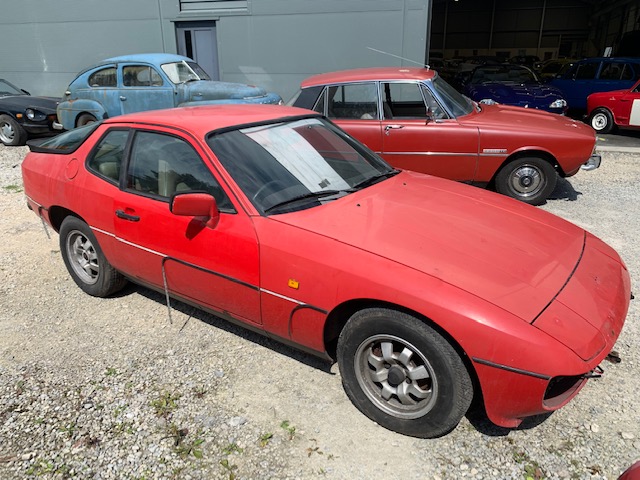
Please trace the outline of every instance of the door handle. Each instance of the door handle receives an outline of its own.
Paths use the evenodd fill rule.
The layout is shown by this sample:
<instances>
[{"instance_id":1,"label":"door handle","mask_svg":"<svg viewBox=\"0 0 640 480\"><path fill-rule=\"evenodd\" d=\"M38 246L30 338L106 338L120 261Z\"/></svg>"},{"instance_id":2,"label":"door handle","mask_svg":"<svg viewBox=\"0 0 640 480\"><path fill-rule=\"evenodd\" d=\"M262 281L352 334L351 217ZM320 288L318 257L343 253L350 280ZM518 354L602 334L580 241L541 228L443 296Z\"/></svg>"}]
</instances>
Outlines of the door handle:
<instances>
[{"instance_id":1,"label":"door handle","mask_svg":"<svg viewBox=\"0 0 640 480\"><path fill-rule=\"evenodd\" d=\"M140 220L140 216L131 215L126 213L122 210L116 210L115 215L116 213L116 216L122 219L134 222L138 222Z\"/></svg>"},{"instance_id":2,"label":"door handle","mask_svg":"<svg viewBox=\"0 0 640 480\"><path fill-rule=\"evenodd\" d=\"M127 97L125 96L121 96L123 95L119 96L119 99L122 101L126 101Z\"/></svg>"},{"instance_id":3,"label":"door handle","mask_svg":"<svg viewBox=\"0 0 640 480\"><path fill-rule=\"evenodd\" d=\"M385 134L388 135L389 135L389 130L394 129L401 129L405 126L401 125L393 124L395 125L389 125L385 126Z\"/></svg>"}]
</instances>

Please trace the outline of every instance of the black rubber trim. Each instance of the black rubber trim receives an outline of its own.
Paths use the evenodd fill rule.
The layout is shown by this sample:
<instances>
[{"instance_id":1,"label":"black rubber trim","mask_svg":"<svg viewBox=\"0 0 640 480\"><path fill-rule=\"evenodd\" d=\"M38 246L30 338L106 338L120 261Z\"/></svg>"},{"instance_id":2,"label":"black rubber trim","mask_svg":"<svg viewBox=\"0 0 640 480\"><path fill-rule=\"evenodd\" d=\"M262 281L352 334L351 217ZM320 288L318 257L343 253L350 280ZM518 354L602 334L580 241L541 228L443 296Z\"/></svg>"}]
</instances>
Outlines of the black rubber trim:
<instances>
[{"instance_id":1,"label":"black rubber trim","mask_svg":"<svg viewBox=\"0 0 640 480\"><path fill-rule=\"evenodd\" d=\"M549 380L553 377L550 376L524 370L499 364L478 358L472 356L472 360L477 363L499 369L515 373L545 380Z\"/></svg>"}]
</instances>

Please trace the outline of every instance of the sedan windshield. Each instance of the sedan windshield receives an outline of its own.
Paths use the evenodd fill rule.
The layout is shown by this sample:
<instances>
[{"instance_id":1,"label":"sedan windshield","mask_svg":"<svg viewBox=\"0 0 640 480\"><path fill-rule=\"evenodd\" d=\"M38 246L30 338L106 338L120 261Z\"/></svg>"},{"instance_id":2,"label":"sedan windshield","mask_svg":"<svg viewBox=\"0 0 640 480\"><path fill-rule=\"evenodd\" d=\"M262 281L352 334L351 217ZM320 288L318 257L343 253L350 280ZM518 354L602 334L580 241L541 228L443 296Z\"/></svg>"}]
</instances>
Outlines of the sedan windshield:
<instances>
[{"instance_id":1,"label":"sedan windshield","mask_svg":"<svg viewBox=\"0 0 640 480\"><path fill-rule=\"evenodd\" d=\"M208 139L209 145L223 165L259 211L264 214L272 214L290 212L321 205L385 179L397 172L373 153L324 120L317 118L306 118L283 123L254 126L212 135Z\"/></svg>"},{"instance_id":2,"label":"sedan windshield","mask_svg":"<svg viewBox=\"0 0 640 480\"><path fill-rule=\"evenodd\" d=\"M178 84L191 81L204 80L210 80L210 78L204 70L197 63L193 62L180 61L178 62L173 62L164 64L160 67L174 84Z\"/></svg>"},{"instance_id":3,"label":"sedan windshield","mask_svg":"<svg viewBox=\"0 0 640 480\"><path fill-rule=\"evenodd\" d=\"M445 108L455 117L466 115L474 111L475 109L475 104L467 97L461 94L445 81L439 77L435 77L431 83L434 89L443 103L445 104Z\"/></svg>"},{"instance_id":4,"label":"sedan windshield","mask_svg":"<svg viewBox=\"0 0 640 480\"><path fill-rule=\"evenodd\" d=\"M476 68L470 80L470 84L499 83L516 83L520 84L531 83L538 83L538 79L532 71L524 67L504 65L505 66L488 66Z\"/></svg>"}]
</instances>

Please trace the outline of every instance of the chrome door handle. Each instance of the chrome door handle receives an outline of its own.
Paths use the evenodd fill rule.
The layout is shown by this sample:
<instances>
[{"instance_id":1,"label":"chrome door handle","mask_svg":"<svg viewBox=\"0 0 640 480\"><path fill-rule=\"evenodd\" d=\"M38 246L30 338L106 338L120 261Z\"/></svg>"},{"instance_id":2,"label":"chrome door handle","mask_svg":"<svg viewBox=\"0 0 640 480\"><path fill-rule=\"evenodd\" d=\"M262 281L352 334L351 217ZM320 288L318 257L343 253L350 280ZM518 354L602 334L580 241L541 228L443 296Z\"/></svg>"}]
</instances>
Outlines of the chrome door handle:
<instances>
[{"instance_id":1,"label":"chrome door handle","mask_svg":"<svg viewBox=\"0 0 640 480\"><path fill-rule=\"evenodd\" d=\"M122 101L126 101L127 97L125 96L121 96L118 98Z\"/></svg>"},{"instance_id":2,"label":"chrome door handle","mask_svg":"<svg viewBox=\"0 0 640 480\"><path fill-rule=\"evenodd\" d=\"M395 125L389 125L385 126L385 134L388 135L389 135L389 130L394 129L401 129L405 126L401 125L393 124Z\"/></svg>"}]
</instances>

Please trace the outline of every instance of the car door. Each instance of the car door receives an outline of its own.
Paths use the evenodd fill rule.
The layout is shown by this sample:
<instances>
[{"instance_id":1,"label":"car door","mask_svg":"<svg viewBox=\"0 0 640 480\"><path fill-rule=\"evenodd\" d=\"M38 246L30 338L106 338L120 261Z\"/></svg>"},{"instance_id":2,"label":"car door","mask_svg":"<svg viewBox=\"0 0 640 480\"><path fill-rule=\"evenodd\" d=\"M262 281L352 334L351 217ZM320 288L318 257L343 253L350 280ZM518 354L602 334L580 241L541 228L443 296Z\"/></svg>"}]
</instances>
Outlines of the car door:
<instances>
[{"instance_id":1,"label":"car door","mask_svg":"<svg viewBox=\"0 0 640 480\"><path fill-rule=\"evenodd\" d=\"M139 281L157 288L164 288L188 301L193 301L221 314L252 323L261 323L260 314L258 244L253 225L248 216L237 211L203 159L203 152L185 139L170 132L155 130L136 130L133 134L125 173L121 178L121 188L114 201L113 210L116 236L120 243L120 269ZM215 196L220 212L220 220L215 228L205 226L201 219L174 215L169 211L169 201L173 194L190 191L207 192Z\"/></svg>"},{"instance_id":2,"label":"car door","mask_svg":"<svg viewBox=\"0 0 640 480\"><path fill-rule=\"evenodd\" d=\"M624 93L613 106L613 113L618 125L640 126L640 83L638 83L629 91Z\"/></svg>"},{"instance_id":3,"label":"car door","mask_svg":"<svg viewBox=\"0 0 640 480\"><path fill-rule=\"evenodd\" d=\"M156 69L148 65L126 64L121 66L122 84L119 94L119 99L121 103L122 113L130 113L134 112L167 108L171 108L175 106L175 98L174 88Z\"/></svg>"},{"instance_id":4,"label":"car door","mask_svg":"<svg viewBox=\"0 0 640 480\"><path fill-rule=\"evenodd\" d=\"M399 168L420 172L459 181L473 181L478 161L478 130L474 127L461 125L454 119L449 117L447 113L436 100L427 87L419 82L386 82L381 84L384 117L381 124L383 142L382 155L390 164Z\"/></svg>"}]
</instances>

